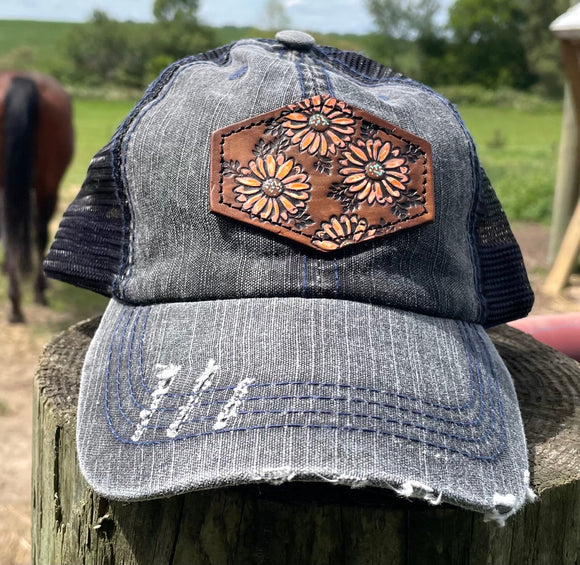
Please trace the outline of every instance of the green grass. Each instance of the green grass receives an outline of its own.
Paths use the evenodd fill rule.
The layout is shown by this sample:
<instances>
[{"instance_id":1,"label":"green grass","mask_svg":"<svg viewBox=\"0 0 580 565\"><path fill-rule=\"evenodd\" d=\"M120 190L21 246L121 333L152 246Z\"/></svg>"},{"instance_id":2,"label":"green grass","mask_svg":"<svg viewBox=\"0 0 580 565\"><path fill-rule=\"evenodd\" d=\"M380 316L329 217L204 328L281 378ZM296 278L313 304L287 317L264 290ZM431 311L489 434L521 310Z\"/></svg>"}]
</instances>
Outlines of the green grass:
<instances>
[{"instance_id":1,"label":"green grass","mask_svg":"<svg viewBox=\"0 0 580 565\"><path fill-rule=\"evenodd\" d=\"M75 136L75 152L72 164L69 168L62 184L64 198L72 196L69 192L71 188L78 189L84 178L90 161L96 152L110 140L116 129L134 105L137 100L99 100L82 98L73 100L73 109Z\"/></svg>"},{"instance_id":2,"label":"green grass","mask_svg":"<svg viewBox=\"0 0 580 565\"><path fill-rule=\"evenodd\" d=\"M554 107L533 112L503 107L495 108L465 107L459 109L476 142L480 159L494 187L510 221L535 221L548 224L551 218L553 191L557 166L561 121L561 109Z\"/></svg>"},{"instance_id":3,"label":"green grass","mask_svg":"<svg viewBox=\"0 0 580 565\"><path fill-rule=\"evenodd\" d=\"M59 22L48 22L9 20L0 20L0 67L5 68L17 66L35 69L44 72L50 73L57 67L64 56L63 45L64 39L72 27L83 24Z\"/></svg>"}]
</instances>

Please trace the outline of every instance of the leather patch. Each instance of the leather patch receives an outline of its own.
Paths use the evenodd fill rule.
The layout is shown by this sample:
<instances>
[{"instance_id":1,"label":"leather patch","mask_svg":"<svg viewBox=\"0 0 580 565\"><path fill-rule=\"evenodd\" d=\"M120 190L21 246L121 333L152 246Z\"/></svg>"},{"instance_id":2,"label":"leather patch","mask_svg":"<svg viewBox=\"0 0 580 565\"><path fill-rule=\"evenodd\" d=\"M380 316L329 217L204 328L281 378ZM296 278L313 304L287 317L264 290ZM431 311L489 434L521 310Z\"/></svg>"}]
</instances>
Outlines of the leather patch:
<instances>
[{"instance_id":1,"label":"leather patch","mask_svg":"<svg viewBox=\"0 0 580 565\"><path fill-rule=\"evenodd\" d=\"M392 124L328 95L319 95L216 131L211 138L210 207L212 211L253 225L322 251L329 251L432 221L434 217L434 204L431 148L428 142Z\"/></svg>"}]
</instances>

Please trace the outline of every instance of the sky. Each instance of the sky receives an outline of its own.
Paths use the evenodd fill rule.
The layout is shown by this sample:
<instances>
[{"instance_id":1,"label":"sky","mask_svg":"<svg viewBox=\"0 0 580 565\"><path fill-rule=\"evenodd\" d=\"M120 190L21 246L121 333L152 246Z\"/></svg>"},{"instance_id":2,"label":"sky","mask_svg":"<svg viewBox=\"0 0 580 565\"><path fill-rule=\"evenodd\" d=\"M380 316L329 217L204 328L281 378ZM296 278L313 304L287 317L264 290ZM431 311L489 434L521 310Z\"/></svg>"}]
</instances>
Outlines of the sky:
<instances>
[{"instance_id":1,"label":"sky","mask_svg":"<svg viewBox=\"0 0 580 565\"><path fill-rule=\"evenodd\" d=\"M0 0L0 19L24 19L79 22L86 21L95 9L103 10L111 17L121 20L152 21L152 0ZM325 33L329 32L346 33L366 33L373 30L373 21L364 6L364 0L283 0L290 23L289 27L293 29L306 29ZM200 0L199 16L205 23L215 26L231 25L267 28L265 13L266 0Z\"/></svg>"}]
</instances>

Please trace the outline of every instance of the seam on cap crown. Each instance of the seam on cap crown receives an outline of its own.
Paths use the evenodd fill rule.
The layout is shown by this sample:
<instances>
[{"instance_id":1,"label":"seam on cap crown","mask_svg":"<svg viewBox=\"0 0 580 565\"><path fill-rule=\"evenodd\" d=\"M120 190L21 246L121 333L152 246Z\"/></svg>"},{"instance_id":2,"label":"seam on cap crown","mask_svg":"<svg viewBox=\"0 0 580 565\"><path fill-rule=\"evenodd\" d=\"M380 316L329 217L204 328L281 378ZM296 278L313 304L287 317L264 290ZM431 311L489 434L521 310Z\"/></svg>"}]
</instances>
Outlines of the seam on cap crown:
<instances>
[{"instance_id":1,"label":"seam on cap crown","mask_svg":"<svg viewBox=\"0 0 580 565\"><path fill-rule=\"evenodd\" d=\"M213 62L217 64L226 64L230 51L234 44L230 44L201 54L179 60L168 67L149 87L143 97L120 126L114 136L111 151L113 158L113 172L117 189L117 196L119 204L123 211L123 243L118 272L111 289L120 298L124 298L126 285L131 276L133 243L133 232L134 218L124 171L126 147L132 132L145 113L167 93L167 88L179 73L192 64L204 62Z\"/></svg>"}]
</instances>

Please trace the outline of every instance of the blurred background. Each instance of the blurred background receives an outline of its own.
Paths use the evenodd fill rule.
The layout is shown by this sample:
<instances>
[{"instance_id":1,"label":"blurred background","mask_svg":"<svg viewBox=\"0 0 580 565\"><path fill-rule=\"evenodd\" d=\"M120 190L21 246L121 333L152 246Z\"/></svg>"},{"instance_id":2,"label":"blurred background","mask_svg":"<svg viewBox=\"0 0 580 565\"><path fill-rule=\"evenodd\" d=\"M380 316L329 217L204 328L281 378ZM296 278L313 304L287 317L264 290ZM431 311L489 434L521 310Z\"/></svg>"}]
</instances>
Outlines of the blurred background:
<instances>
[{"instance_id":1,"label":"blurred background","mask_svg":"<svg viewBox=\"0 0 580 565\"><path fill-rule=\"evenodd\" d=\"M559 299L543 296L540 288L548 270L548 242L561 127L564 81L559 44L547 26L570 7L568 0L353 0L145 0L1 0L0 5L0 70L36 70L56 77L73 97L76 154L61 184L57 209L49 228L53 235L63 212L80 187L91 158L107 141L149 84L171 61L246 37L272 37L280 29L299 29L311 33L319 43L361 53L435 88L457 105L477 144L480 158L495 188L522 247L530 278L538 296L534 313L563 312L580 309L578 277ZM0 357L2 365L0 388L0 564L30 563L30 459L32 375L44 342L74 322L101 313L107 301L98 295L51 281L48 308L33 304L28 285L22 295L27 325L8 325L4 311L0 311ZM7 312L7 283L0 278L0 304Z\"/></svg>"}]
</instances>

